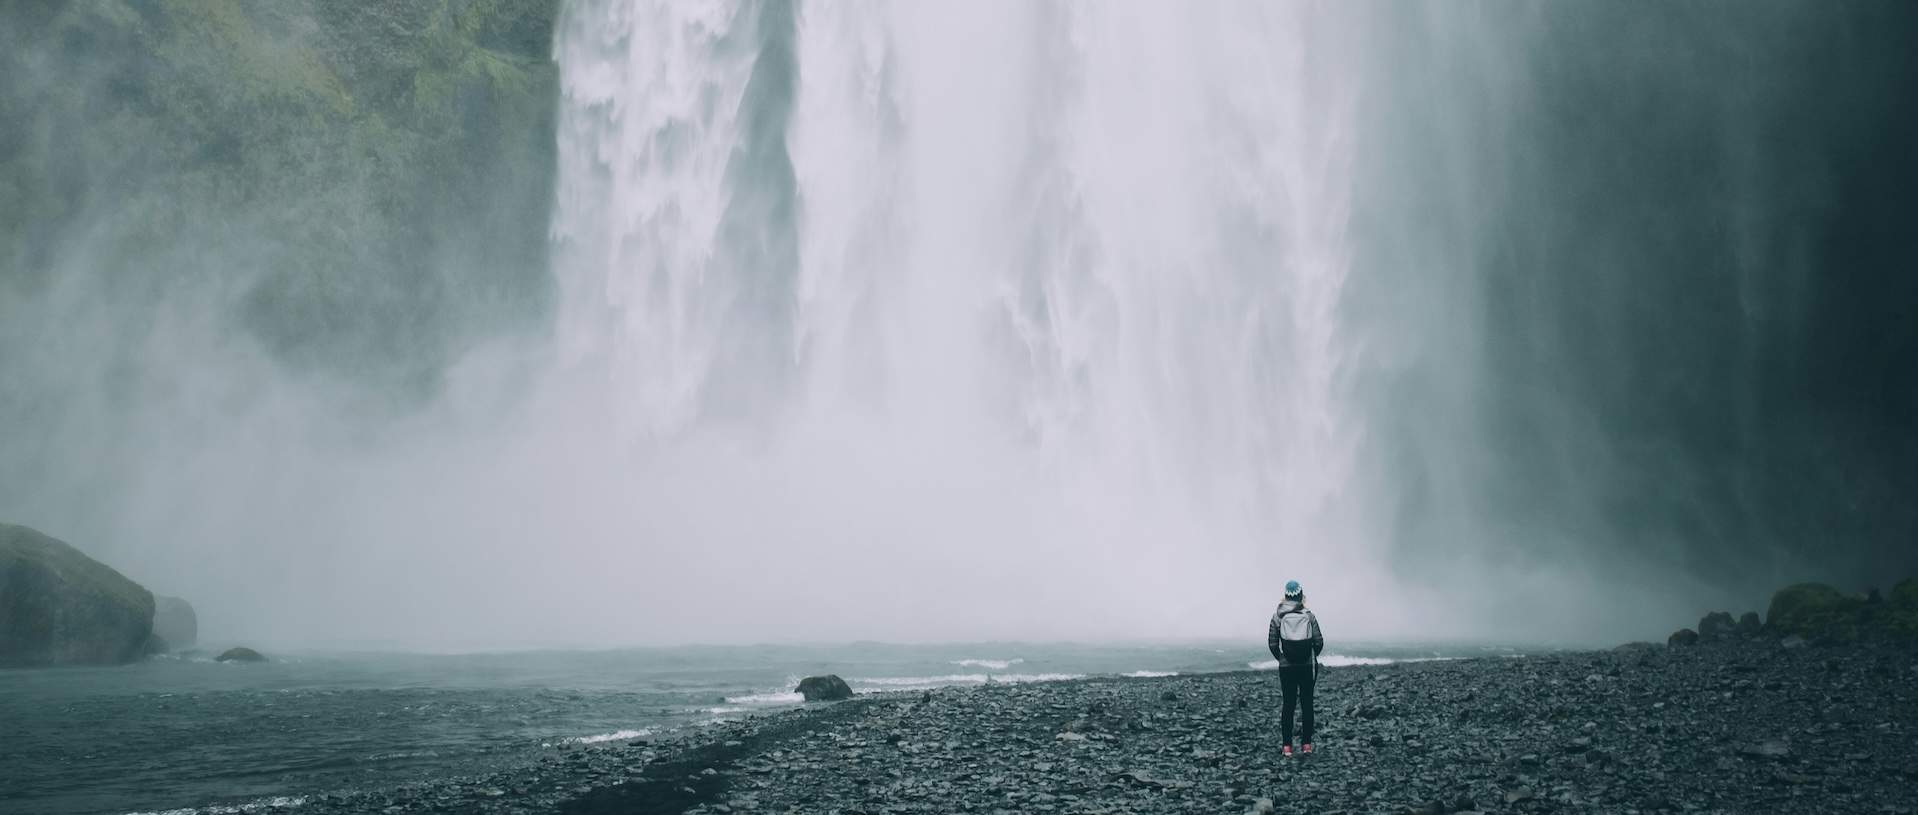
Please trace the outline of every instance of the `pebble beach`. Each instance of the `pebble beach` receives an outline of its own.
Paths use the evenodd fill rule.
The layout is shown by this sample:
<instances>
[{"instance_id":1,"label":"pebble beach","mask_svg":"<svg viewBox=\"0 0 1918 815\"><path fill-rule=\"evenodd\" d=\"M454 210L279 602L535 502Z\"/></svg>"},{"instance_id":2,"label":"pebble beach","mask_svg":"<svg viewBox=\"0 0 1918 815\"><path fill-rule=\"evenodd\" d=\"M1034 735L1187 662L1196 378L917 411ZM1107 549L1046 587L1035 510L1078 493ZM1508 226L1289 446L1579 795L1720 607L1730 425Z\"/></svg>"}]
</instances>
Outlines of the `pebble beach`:
<instances>
[{"instance_id":1,"label":"pebble beach","mask_svg":"<svg viewBox=\"0 0 1918 815\"><path fill-rule=\"evenodd\" d=\"M1278 676L1267 671L1138 678L1123 677L872 694L726 722L676 734L560 749L530 767L371 792L311 796L296 806L300 813L506 812L617 813L1121 813L1782 812L1909 813L1918 807L1918 654L1900 646L1857 644L1783 648L1775 638L1755 637L1691 647L1637 645L1611 650L1330 668L1321 677L1315 755L1280 757Z\"/></svg>"}]
</instances>

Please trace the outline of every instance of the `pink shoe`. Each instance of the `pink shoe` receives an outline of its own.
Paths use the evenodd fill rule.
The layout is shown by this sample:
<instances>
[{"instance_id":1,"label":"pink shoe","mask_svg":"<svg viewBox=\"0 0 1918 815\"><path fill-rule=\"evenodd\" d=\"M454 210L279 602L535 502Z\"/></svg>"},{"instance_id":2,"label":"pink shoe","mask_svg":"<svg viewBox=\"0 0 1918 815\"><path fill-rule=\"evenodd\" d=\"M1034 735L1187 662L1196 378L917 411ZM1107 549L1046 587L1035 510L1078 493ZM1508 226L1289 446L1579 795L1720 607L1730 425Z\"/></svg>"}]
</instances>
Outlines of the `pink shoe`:
<instances>
[{"instance_id":1,"label":"pink shoe","mask_svg":"<svg viewBox=\"0 0 1918 815\"><path fill-rule=\"evenodd\" d=\"M1303 743L1301 753L1308 755L1313 752L1312 743Z\"/></svg>"},{"instance_id":2,"label":"pink shoe","mask_svg":"<svg viewBox=\"0 0 1918 815\"><path fill-rule=\"evenodd\" d=\"M1293 753L1291 745L1287 744L1282 749L1282 757L1288 758L1292 757Z\"/></svg>"}]
</instances>

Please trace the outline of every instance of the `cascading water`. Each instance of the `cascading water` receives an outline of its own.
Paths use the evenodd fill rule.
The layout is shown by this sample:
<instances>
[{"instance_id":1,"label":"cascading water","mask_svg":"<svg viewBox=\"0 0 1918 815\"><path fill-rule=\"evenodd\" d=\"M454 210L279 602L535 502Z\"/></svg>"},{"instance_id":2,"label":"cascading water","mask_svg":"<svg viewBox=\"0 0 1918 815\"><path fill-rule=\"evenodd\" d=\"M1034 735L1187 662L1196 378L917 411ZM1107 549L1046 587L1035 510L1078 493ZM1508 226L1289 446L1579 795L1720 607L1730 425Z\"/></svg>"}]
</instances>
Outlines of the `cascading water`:
<instances>
[{"instance_id":1,"label":"cascading water","mask_svg":"<svg viewBox=\"0 0 1918 815\"><path fill-rule=\"evenodd\" d=\"M1352 518L1359 417L1345 378L1364 337L1342 318L1360 70L1349 58L1355 16L1330 6L1229 6L994 4L579 3L568 9L557 42L563 89L556 269L564 291L559 330L570 361L602 379L624 438L648 461L698 442L747 445L732 467L838 479L878 510L935 513L963 506L1001 520L976 531L999 539L947 542L1007 556L1025 550L1055 558L1047 580L1072 573L1072 562L1123 550L1138 570L1090 570L1117 591L1229 583L1223 575L1340 564L1356 574L1375 548ZM906 524L883 547L921 548ZM840 546L838 533L815 541L795 532L794 546Z\"/></svg>"},{"instance_id":2,"label":"cascading water","mask_svg":"<svg viewBox=\"0 0 1918 815\"><path fill-rule=\"evenodd\" d=\"M1899 3L1506 6L1494 3L638 3L574 0L554 36L559 98L518 82L546 74L467 59L491 80L385 100L513 156L546 166L512 131L557 102L554 212L529 212L527 166L480 172L465 152L387 179L379 129L268 126L234 155L152 152L120 124L151 119L183 145L228 123L195 101L235 93L229 71L193 69L192 92L154 100L116 84L150 58L23 41L9 104L25 104L6 179L65 176L0 275L0 517L69 538L134 578L195 601L205 621L241 641L450 648L678 641L1077 639L1258 635L1279 581L1302 578L1337 637L1655 637L1708 608L1759 608L1777 585L1811 578L1856 587L1913 569L1918 441L1908 219L1918 163L1909 159L1912 10ZM386 47L325 49L382 16L324 12L321 39L289 23L284 48L345 72ZM551 224L551 266L463 241L517 215ZM121 15L75 15L149 45L183 32ZM128 162L52 162L63 127ZM547 19L512 10L516 54L538 53ZM418 200L437 213L381 226L393 202ZM364 124L358 105L329 91L316 104ZM310 146L364 172L333 180ZM372 70L345 86L394 88ZM504 30L467 30L479 52Z\"/></svg>"}]
</instances>

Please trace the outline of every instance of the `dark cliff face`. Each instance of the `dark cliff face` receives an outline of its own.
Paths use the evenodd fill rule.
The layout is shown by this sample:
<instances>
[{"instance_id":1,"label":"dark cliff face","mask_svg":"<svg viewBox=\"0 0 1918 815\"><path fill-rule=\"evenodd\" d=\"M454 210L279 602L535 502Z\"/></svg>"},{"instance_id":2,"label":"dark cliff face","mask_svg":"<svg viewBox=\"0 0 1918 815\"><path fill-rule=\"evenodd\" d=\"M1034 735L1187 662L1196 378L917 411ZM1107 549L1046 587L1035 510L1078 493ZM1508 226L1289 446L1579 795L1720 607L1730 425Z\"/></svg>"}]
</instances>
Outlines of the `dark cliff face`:
<instances>
[{"instance_id":1,"label":"dark cliff face","mask_svg":"<svg viewBox=\"0 0 1918 815\"><path fill-rule=\"evenodd\" d=\"M1354 307L1381 324L1418 326L1420 360L1373 420L1382 473L1401 489L1395 529L1410 573L1445 567L1477 536L1496 562L1527 566L1589 563L1589 581L1630 592L1648 574L1758 600L1773 585L1814 576L1857 588L1918 570L1918 383L1918 245L1905 225L1918 204L1918 117L1907 99L1918 78L1918 10L1906 3L1758 4L1708 2L1661 7L1566 3L1497 18L1495 42L1465 54L1439 54L1420 31L1395 44L1427 73L1392 78L1402 93L1365 137L1392 165L1404 200L1375 200L1355 218L1401 218L1462 239L1456 256L1402 257L1365 245L1364 262L1430 269L1409 285L1420 297L1355 288ZM1404 406L1461 386L1475 426L1456 427Z\"/></svg>"},{"instance_id":2,"label":"dark cliff face","mask_svg":"<svg viewBox=\"0 0 1918 815\"><path fill-rule=\"evenodd\" d=\"M247 2L224 0L27 1L0 4L0 514L56 522L86 539L121 540L109 530L84 524L108 513L70 507L111 507L157 439L221 435L232 418L257 413L269 386L308 388L377 421L405 414L441 389L448 364L484 338L542 330L553 297L545 258L553 182L557 75L549 41L559 0L443 0Z\"/></svg>"},{"instance_id":3,"label":"dark cliff face","mask_svg":"<svg viewBox=\"0 0 1918 815\"><path fill-rule=\"evenodd\" d=\"M16 322L59 307L63 291L84 288L90 302L112 305L118 345L135 346L156 322L154 306L211 310L220 330L293 367L372 383L428 386L451 355L481 332L537 323L549 298L544 256L552 182L556 70L549 57L556 0L245 3L232 0L109 0L95 3L21 2L0 8L0 199L0 288ZM108 365L127 354L109 346L94 351Z\"/></svg>"},{"instance_id":4,"label":"dark cliff face","mask_svg":"<svg viewBox=\"0 0 1918 815\"><path fill-rule=\"evenodd\" d=\"M0 667L116 664L136 660L147 652L155 606L153 595L141 586L63 542L25 527L0 524Z\"/></svg>"}]
</instances>

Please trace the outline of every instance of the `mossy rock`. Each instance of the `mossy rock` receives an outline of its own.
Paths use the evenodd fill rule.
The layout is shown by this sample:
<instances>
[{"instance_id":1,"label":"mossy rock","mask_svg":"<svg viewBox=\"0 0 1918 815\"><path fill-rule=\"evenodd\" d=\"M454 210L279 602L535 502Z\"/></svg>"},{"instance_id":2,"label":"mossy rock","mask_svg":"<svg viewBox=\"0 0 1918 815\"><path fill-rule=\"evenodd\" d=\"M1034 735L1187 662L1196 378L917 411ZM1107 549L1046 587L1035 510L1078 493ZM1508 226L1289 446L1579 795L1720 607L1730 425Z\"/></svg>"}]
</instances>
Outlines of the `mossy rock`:
<instances>
[{"instance_id":1,"label":"mossy rock","mask_svg":"<svg viewBox=\"0 0 1918 815\"><path fill-rule=\"evenodd\" d=\"M1844 593L1829 585L1817 583L1802 583L1786 587L1773 595L1766 617L1766 624L1778 633L1800 635L1811 639L1854 640L1860 637L1866 601L1862 595Z\"/></svg>"},{"instance_id":2,"label":"mossy rock","mask_svg":"<svg viewBox=\"0 0 1918 815\"><path fill-rule=\"evenodd\" d=\"M1883 623L1886 633L1894 637L1910 640L1918 640L1918 580L1908 578L1896 584L1889 595L1883 611Z\"/></svg>"},{"instance_id":3,"label":"mossy rock","mask_svg":"<svg viewBox=\"0 0 1918 815\"><path fill-rule=\"evenodd\" d=\"M0 667L24 667L126 663L141 658L148 652L155 606L153 595L145 588L67 544L28 527L0 524Z\"/></svg>"},{"instance_id":4,"label":"mossy rock","mask_svg":"<svg viewBox=\"0 0 1918 815\"><path fill-rule=\"evenodd\" d=\"M1697 633L1702 640L1714 640L1726 638L1733 634L1736 629L1736 622L1729 612L1709 612L1700 622L1697 628Z\"/></svg>"},{"instance_id":5,"label":"mossy rock","mask_svg":"<svg viewBox=\"0 0 1918 815\"><path fill-rule=\"evenodd\" d=\"M853 692L849 685L837 675L805 677L798 685L797 690L807 702L822 701L837 701L853 698Z\"/></svg>"},{"instance_id":6,"label":"mossy rock","mask_svg":"<svg viewBox=\"0 0 1918 815\"><path fill-rule=\"evenodd\" d=\"M166 650L181 650L192 647L197 641L197 615L190 603L180 597L156 596L156 608L153 623L153 635L163 642Z\"/></svg>"},{"instance_id":7,"label":"mossy rock","mask_svg":"<svg viewBox=\"0 0 1918 815\"><path fill-rule=\"evenodd\" d=\"M1918 579L1908 578L1896 584L1889 595L1888 602L1895 608L1918 611Z\"/></svg>"}]
</instances>

